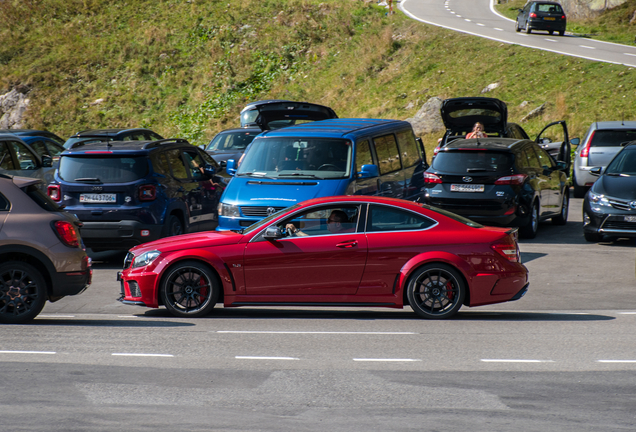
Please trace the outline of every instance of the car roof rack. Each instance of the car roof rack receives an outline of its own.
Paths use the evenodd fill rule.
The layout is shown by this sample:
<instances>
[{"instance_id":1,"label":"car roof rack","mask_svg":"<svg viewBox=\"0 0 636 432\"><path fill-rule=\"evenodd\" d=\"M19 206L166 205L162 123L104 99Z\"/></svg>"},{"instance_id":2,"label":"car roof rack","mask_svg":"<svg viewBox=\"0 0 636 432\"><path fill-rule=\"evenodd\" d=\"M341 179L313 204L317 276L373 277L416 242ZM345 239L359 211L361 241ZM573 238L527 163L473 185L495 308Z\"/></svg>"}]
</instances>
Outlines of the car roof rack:
<instances>
[{"instance_id":1,"label":"car roof rack","mask_svg":"<svg viewBox=\"0 0 636 432\"><path fill-rule=\"evenodd\" d=\"M78 141L72 144L68 149L68 150L85 145L85 144L98 143L112 143L112 140L111 140L104 138L91 138L79 141Z\"/></svg>"},{"instance_id":2,"label":"car roof rack","mask_svg":"<svg viewBox=\"0 0 636 432\"><path fill-rule=\"evenodd\" d=\"M178 138L168 138L170 139L165 139L153 141L146 144L141 148L145 149L149 149L168 144L189 144L189 143L186 139Z\"/></svg>"}]
</instances>

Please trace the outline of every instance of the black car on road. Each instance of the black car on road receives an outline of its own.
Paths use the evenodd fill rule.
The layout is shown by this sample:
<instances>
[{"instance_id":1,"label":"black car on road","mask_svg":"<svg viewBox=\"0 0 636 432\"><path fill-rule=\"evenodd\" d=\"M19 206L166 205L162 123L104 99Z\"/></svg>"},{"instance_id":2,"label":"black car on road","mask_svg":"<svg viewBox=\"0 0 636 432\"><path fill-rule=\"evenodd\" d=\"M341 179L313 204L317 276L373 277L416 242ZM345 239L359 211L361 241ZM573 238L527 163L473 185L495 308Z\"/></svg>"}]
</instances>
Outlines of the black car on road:
<instances>
[{"instance_id":1,"label":"black car on road","mask_svg":"<svg viewBox=\"0 0 636 432\"><path fill-rule=\"evenodd\" d=\"M424 192L420 200L427 204L442 208L487 225L517 226L522 237L535 238L540 220L551 218L554 224L565 224L567 220L569 199L567 180L570 160L557 162L535 142L525 139L495 138L456 139L441 149L424 174Z\"/></svg>"},{"instance_id":2,"label":"black car on road","mask_svg":"<svg viewBox=\"0 0 636 432\"><path fill-rule=\"evenodd\" d=\"M604 235L615 238L621 237L636 238L636 142L631 142L618 152L605 169L597 167L591 169L590 174L599 176L585 196L583 208L583 226L584 236L587 241L596 242L603 240Z\"/></svg>"},{"instance_id":3,"label":"black car on road","mask_svg":"<svg viewBox=\"0 0 636 432\"><path fill-rule=\"evenodd\" d=\"M524 31L529 34L534 30L548 31L551 36L555 31L561 36L565 35L567 21L565 13L561 5L557 2L543 1L528 1L524 7L519 10L515 25L516 32Z\"/></svg>"}]
</instances>

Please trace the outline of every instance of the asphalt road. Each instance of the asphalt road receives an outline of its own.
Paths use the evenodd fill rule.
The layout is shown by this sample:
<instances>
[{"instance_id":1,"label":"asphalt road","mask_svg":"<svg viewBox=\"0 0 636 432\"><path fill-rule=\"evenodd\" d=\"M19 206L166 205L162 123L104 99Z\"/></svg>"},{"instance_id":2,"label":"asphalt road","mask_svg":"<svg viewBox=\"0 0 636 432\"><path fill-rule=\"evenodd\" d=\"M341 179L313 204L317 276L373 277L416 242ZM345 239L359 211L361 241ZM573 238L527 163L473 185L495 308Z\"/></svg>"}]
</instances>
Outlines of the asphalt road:
<instances>
[{"instance_id":1,"label":"asphalt road","mask_svg":"<svg viewBox=\"0 0 636 432\"><path fill-rule=\"evenodd\" d=\"M399 5L400 9L408 16L419 21L457 31L506 43L519 45L587 59L636 67L636 47L599 41L567 34L562 37L555 35L550 35L546 32L538 31L528 34L515 32L515 22L496 13L492 4L492 0L403 0Z\"/></svg>"},{"instance_id":2,"label":"asphalt road","mask_svg":"<svg viewBox=\"0 0 636 432\"><path fill-rule=\"evenodd\" d=\"M636 367L634 242L627 240L598 244L585 243L581 233L581 200L572 200L570 221L564 228L542 223L537 239L521 242L522 259L531 272L529 294L516 302L477 308L463 308L455 320L423 321L408 309L217 309L208 317L196 320L172 318L164 309L153 310L116 303L119 287L114 278L123 258L122 254L95 253L94 284L84 294L47 305L33 325L3 326L0 341L0 431L210 431L402 431L443 430L506 431L514 428L526 431L624 431L636 428Z\"/></svg>"}]
</instances>

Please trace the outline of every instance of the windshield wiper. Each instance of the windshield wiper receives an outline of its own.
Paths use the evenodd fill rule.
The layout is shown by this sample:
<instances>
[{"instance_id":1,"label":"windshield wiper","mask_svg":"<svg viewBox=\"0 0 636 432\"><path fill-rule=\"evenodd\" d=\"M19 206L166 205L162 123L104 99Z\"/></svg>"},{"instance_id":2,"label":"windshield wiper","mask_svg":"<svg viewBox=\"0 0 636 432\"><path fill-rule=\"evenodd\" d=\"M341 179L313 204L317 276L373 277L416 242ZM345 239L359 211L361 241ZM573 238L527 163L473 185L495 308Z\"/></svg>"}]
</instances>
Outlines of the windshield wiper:
<instances>
[{"instance_id":1,"label":"windshield wiper","mask_svg":"<svg viewBox=\"0 0 636 432\"><path fill-rule=\"evenodd\" d=\"M96 178L77 178L73 180L79 182L96 183L100 183L101 185L102 181L100 179Z\"/></svg>"},{"instance_id":2,"label":"windshield wiper","mask_svg":"<svg viewBox=\"0 0 636 432\"><path fill-rule=\"evenodd\" d=\"M284 174L279 174L278 177L298 176L313 178L319 179L323 178L312 174L300 173L282 173Z\"/></svg>"},{"instance_id":3,"label":"windshield wiper","mask_svg":"<svg viewBox=\"0 0 636 432\"><path fill-rule=\"evenodd\" d=\"M270 179L273 177L269 177L264 174L260 173L239 173L241 174L236 174L237 178L239 176L247 176L261 178Z\"/></svg>"}]
</instances>

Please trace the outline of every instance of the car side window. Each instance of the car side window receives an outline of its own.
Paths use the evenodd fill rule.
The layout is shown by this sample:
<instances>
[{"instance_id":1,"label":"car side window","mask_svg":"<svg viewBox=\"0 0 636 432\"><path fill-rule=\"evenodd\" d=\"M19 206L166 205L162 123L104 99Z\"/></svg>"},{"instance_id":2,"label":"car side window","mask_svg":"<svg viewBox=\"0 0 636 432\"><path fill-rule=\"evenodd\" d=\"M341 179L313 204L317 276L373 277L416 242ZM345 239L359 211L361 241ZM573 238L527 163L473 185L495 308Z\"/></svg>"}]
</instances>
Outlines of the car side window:
<instances>
[{"instance_id":1,"label":"car side window","mask_svg":"<svg viewBox=\"0 0 636 432\"><path fill-rule=\"evenodd\" d=\"M421 160L420 153L412 131L410 130L406 130L397 133L397 141L399 148L402 161L404 167L411 167L417 165Z\"/></svg>"},{"instance_id":2,"label":"car side window","mask_svg":"<svg viewBox=\"0 0 636 432\"><path fill-rule=\"evenodd\" d=\"M515 154L515 162L518 169L524 169L529 167L528 162L527 154L525 149L524 149L516 153Z\"/></svg>"},{"instance_id":3,"label":"car side window","mask_svg":"<svg viewBox=\"0 0 636 432\"><path fill-rule=\"evenodd\" d=\"M0 211L6 211L10 210L10 204L8 200L0 192Z\"/></svg>"},{"instance_id":4,"label":"car side window","mask_svg":"<svg viewBox=\"0 0 636 432\"><path fill-rule=\"evenodd\" d=\"M0 142L0 168L7 170L14 170L15 168L11 154L6 142Z\"/></svg>"},{"instance_id":5,"label":"car side window","mask_svg":"<svg viewBox=\"0 0 636 432\"><path fill-rule=\"evenodd\" d=\"M14 149L19 163L20 169L27 170L34 170L38 168L38 163L35 157L28 149L23 143L17 142L12 141L11 144Z\"/></svg>"},{"instance_id":6,"label":"car side window","mask_svg":"<svg viewBox=\"0 0 636 432\"><path fill-rule=\"evenodd\" d=\"M528 167L531 168L536 169L540 169L541 167L539 160L533 148L531 147L526 147L525 151L527 156L528 163Z\"/></svg>"},{"instance_id":7,"label":"car side window","mask_svg":"<svg viewBox=\"0 0 636 432\"><path fill-rule=\"evenodd\" d=\"M150 132L145 132L144 135L144 140L154 141L163 139L160 136L154 133Z\"/></svg>"},{"instance_id":8,"label":"car side window","mask_svg":"<svg viewBox=\"0 0 636 432\"><path fill-rule=\"evenodd\" d=\"M203 168L205 163L200 155L195 151L186 150L188 151L183 151L184 156L192 179L202 179L204 176Z\"/></svg>"},{"instance_id":9,"label":"car side window","mask_svg":"<svg viewBox=\"0 0 636 432\"><path fill-rule=\"evenodd\" d=\"M355 160L356 166L356 172L361 172L362 165L366 165L373 164L372 156L369 144L369 140L362 140L357 143L356 146Z\"/></svg>"},{"instance_id":10,"label":"car side window","mask_svg":"<svg viewBox=\"0 0 636 432\"><path fill-rule=\"evenodd\" d=\"M335 206L331 205L317 208L313 208L297 214L278 223L277 226L286 231L288 237L310 237L327 235L352 233L356 232L359 216L360 218L360 205L341 205Z\"/></svg>"},{"instance_id":11,"label":"car side window","mask_svg":"<svg viewBox=\"0 0 636 432\"><path fill-rule=\"evenodd\" d=\"M30 147L41 157L44 155L50 155L50 154L44 142L42 141L36 141L32 143L31 142Z\"/></svg>"},{"instance_id":12,"label":"car side window","mask_svg":"<svg viewBox=\"0 0 636 432\"><path fill-rule=\"evenodd\" d=\"M380 174L384 175L401 169L401 165L397 143L393 134L389 134L384 136L376 137L373 140L378 160Z\"/></svg>"},{"instance_id":13,"label":"car side window","mask_svg":"<svg viewBox=\"0 0 636 432\"><path fill-rule=\"evenodd\" d=\"M367 232L381 232L404 231L412 231L425 229L432 226L437 222L424 216L390 206L372 205L371 204L367 221Z\"/></svg>"},{"instance_id":14,"label":"car side window","mask_svg":"<svg viewBox=\"0 0 636 432\"><path fill-rule=\"evenodd\" d=\"M166 151L166 155L169 161L171 168L173 176L177 179L184 180L188 179L187 169L181 157L181 152L177 149Z\"/></svg>"},{"instance_id":15,"label":"car side window","mask_svg":"<svg viewBox=\"0 0 636 432\"><path fill-rule=\"evenodd\" d=\"M59 159L60 154L64 151L64 147L57 146L51 143L46 143L47 151L46 155L47 154L51 156L55 159Z\"/></svg>"},{"instance_id":16,"label":"car side window","mask_svg":"<svg viewBox=\"0 0 636 432\"><path fill-rule=\"evenodd\" d=\"M554 165L551 157L542 149L537 147L538 148L534 148L537 154L539 161L539 165L544 169L553 169Z\"/></svg>"},{"instance_id":17,"label":"car side window","mask_svg":"<svg viewBox=\"0 0 636 432\"><path fill-rule=\"evenodd\" d=\"M152 153L150 157L152 164L153 170L157 173L165 176L170 175L170 166L164 152L159 153Z\"/></svg>"}]
</instances>

